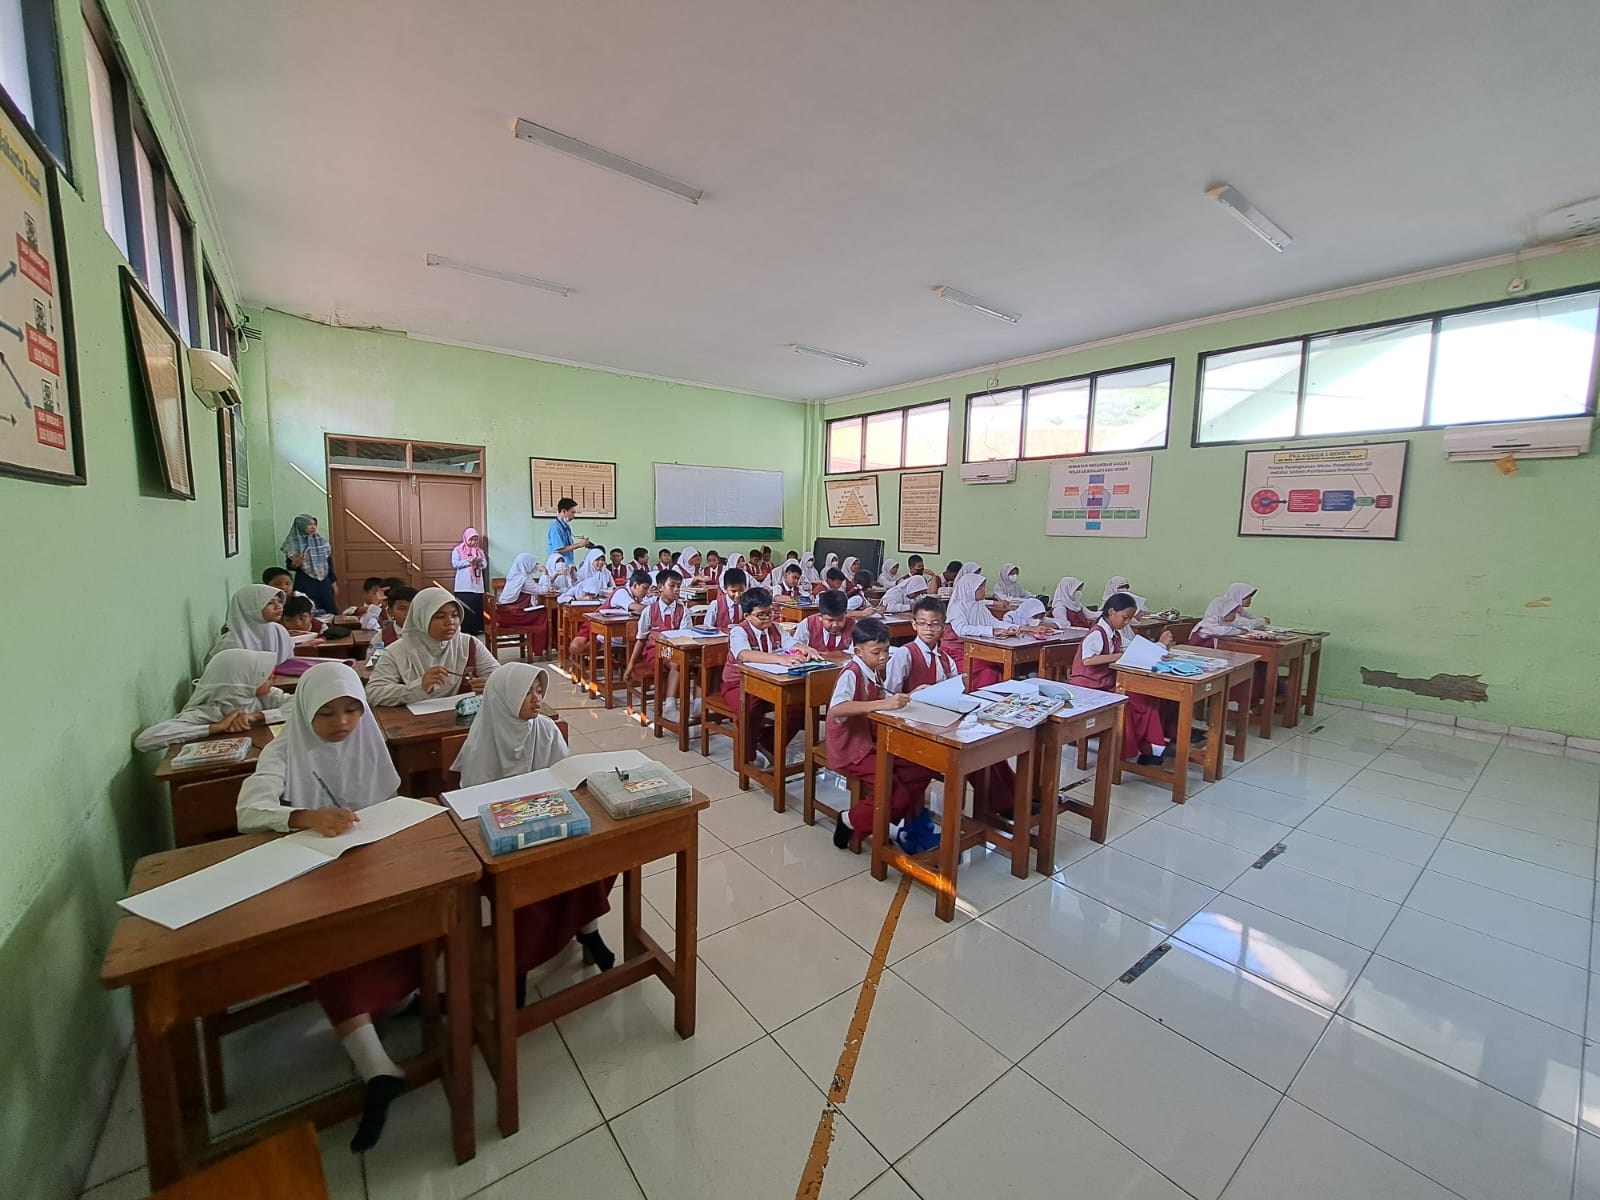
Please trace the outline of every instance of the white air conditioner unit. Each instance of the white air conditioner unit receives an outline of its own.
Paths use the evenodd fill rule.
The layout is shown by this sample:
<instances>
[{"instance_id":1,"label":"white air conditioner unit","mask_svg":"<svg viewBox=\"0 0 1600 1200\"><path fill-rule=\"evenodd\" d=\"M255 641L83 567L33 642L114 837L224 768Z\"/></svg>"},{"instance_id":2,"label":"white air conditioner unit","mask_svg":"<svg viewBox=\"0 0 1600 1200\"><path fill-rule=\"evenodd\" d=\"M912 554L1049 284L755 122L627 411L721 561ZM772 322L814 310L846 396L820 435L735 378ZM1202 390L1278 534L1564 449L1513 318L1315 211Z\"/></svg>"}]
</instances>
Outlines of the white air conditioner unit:
<instances>
[{"instance_id":1,"label":"white air conditioner unit","mask_svg":"<svg viewBox=\"0 0 1600 1200\"><path fill-rule=\"evenodd\" d=\"M215 409L240 405L242 401L236 369L230 358L218 352L201 348L192 348L187 352L191 386L208 408Z\"/></svg>"},{"instance_id":2,"label":"white air conditioner unit","mask_svg":"<svg viewBox=\"0 0 1600 1200\"><path fill-rule=\"evenodd\" d=\"M963 484L1006 484L1014 481L1016 477L1016 460L997 461L962 464L960 477Z\"/></svg>"},{"instance_id":3,"label":"white air conditioner unit","mask_svg":"<svg viewBox=\"0 0 1600 1200\"><path fill-rule=\"evenodd\" d=\"M1446 461L1490 461L1510 455L1522 459L1573 457L1586 453L1590 447L1594 418L1583 417L1459 426L1447 429L1444 434L1443 448Z\"/></svg>"}]
</instances>

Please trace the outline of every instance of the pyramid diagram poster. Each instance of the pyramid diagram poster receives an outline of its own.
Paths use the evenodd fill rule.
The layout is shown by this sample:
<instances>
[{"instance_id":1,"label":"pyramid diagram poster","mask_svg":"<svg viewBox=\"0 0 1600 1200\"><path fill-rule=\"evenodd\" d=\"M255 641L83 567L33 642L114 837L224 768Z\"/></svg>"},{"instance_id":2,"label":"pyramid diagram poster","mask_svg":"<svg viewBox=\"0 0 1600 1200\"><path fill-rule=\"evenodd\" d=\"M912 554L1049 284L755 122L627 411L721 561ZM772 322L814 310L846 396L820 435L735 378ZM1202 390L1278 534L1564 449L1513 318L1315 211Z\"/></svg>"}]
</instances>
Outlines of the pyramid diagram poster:
<instances>
[{"instance_id":1,"label":"pyramid diagram poster","mask_svg":"<svg viewBox=\"0 0 1600 1200\"><path fill-rule=\"evenodd\" d=\"M1253 451L1246 454L1239 529L1239 536L1298 537L1397 540L1408 443L1396 442L1297 449Z\"/></svg>"},{"instance_id":2,"label":"pyramid diagram poster","mask_svg":"<svg viewBox=\"0 0 1600 1200\"><path fill-rule=\"evenodd\" d=\"M879 522L878 494L877 489L878 479L876 475L825 480L825 488L830 527L876 526Z\"/></svg>"}]
</instances>

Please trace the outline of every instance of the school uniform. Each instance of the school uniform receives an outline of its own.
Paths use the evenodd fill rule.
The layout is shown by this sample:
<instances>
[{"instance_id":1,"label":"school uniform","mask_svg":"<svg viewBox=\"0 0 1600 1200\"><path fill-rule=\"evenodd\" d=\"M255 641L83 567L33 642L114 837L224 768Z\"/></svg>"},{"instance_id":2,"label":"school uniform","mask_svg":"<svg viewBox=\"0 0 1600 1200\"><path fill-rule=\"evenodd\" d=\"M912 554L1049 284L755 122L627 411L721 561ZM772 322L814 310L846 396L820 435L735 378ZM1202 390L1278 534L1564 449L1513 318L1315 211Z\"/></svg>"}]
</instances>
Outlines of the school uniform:
<instances>
[{"instance_id":1,"label":"school uniform","mask_svg":"<svg viewBox=\"0 0 1600 1200\"><path fill-rule=\"evenodd\" d=\"M522 553L515 557L497 599L495 616L497 628L527 632L531 653L544 655L549 649L549 618L543 604L535 604L537 597L538 564L531 553Z\"/></svg>"},{"instance_id":2,"label":"school uniform","mask_svg":"<svg viewBox=\"0 0 1600 1200\"><path fill-rule=\"evenodd\" d=\"M851 633L855 622L853 618L846 616L843 628L837 632L831 632L824 627L820 614L811 614L798 624L795 635L795 642L821 652L851 651Z\"/></svg>"},{"instance_id":3,"label":"school uniform","mask_svg":"<svg viewBox=\"0 0 1600 1200\"><path fill-rule=\"evenodd\" d=\"M860 800L849 809L847 822L856 836L871 836L875 801L876 747L871 719L867 714L836 718L832 710L840 704L857 701L884 699L890 694L885 683L854 653L838 675L824 724L828 769L864 782ZM927 787L937 773L903 759L895 759L891 773L889 805L890 824L908 819L924 807Z\"/></svg>"},{"instance_id":4,"label":"school uniform","mask_svg":"<svg viewBox=\"0 0 1600 1200\"><path fill-rule=\"evenodd\" d=\"M774 600L792 600L799 601L803 597L811 595L811 591L801 582L797 582L792 586L786 585L776 571L773 576L769 578L766 585L772 593Z\"/></svg>"},{"instance_id":5,"label":"school uniform","mask_svg":"<svg viewBox=\"0 0 1600 1200\"><path fill-rule=\"evenodd\" d=\"M939 683L961 674L962 668L941 645L931 648L918 636L910 642L892 650L885 674L886 687L890 694L901 693L911 694L920 688ZM970 778L992 809L1003 814L1011 812L1016 774L1009 763L1001 762Z\"/></svg>"},{"instance_id":6,"label":"school uniform","mask_svg":"<svg viewBox=\"0 0 1600 1200\"><path fill-rule=\"evenodd\" d=\"M996 584L995 593L996 597L1011 600L1021 600L1030 595L1021 585L1018 578L1019 572L1018 565L1011 563L1005 563Z\"/></svg>"},{"instance_id":7,"label":"school uniform","mask_svg":"<svg viewBox=\"0 0 1600 1200\"><path fill-rule=\"evenodd\" d=\"M413 600L401 638L379 657L367 686L366 697L372 705L395 706L471 690L470 679L490 676L500 665L480 641L461 631L446 641L436 641L427 634L429 623L440 608L456 599L442 588L432 587L421 590ZM426 690L420 681L428 668L444 666L451 676L434 690Z\"/></svg>"},{"instance_id":8,"label":"school uniform","mask_svg":"<svg viewBox=\"0 0 1600 1200\"><path fill-rule=\"evenodd\" d=\"M1082 661L1086 658L1125 651L1130 639L1126 633L1113 630L1105 620L1100 619L1078 647L1068 679L1068 684L1108 692L1116 692L1116 673L1111 664L1088 666ZM1163 725L1160 702L1152 697L1132 693L1128 698L1124 712L1123 754L1125 759L1133 759L1141 754L1156 752L1170 741Z\"/></svg>"},{"instance_id":9,"label":"school uniform","mask_svg":"<svg viewBox=\"0 0 1600 1200\"><path fill-rule=\"evenodd\" d=\"M481 547L472 545L470 540L478 536L476 530L469 527L463 533L461 541L452 551L452 566L456 569L453 592L463 608L462 630L472 636L483 633L483 612L484 578L487 557Z\"/></svg>"},{"instance_id":10,"label":"school uniform","mask_svg":"<svg viewBox=\"0 0 1600 1200\"><path fill-rule=\"evenodd\" d=\"M1119 592L1129 595L1136 602L1136 612L1145 612L1149 611L1147 599L1131 591L1131 585L1127 577L1115 576L1107 582L1102 601L1102 611L1106 601Z\"/></svg>"},{"instance_id":11,"label":"school uniform","mask_svg":"<svg viewBox=\"0 0 1600 1200\"><path fill-rule=\"evenodd\" d=\"M290 698L276 687L259 697L255 692L273 673L278 663L270 652L233 649L220 652L208 662L187 703L179 713L142 731L135 739L135 749L142 752L212 736L210 726L236 710L252 714L285 706Z\"/></svg>"},{"instance_id":12,"label":"school uniform","mask_svg":"<svg viewBox=\"0 0 1600 1200\"><path fill-rule=\"evenodd\" d=\"M715 628L725 633L742 619L739 606L726 592L719 592L717 598L709 605L701 623L703 628Z\"/></svg>"},{"instance_id":13,"label":"school uniform","mask_svg":"<svg viewBox=\"0 0 1600 1200\"><path fill-rule=\"evenodd\" d=\"M926 580L920 575L909 576L887 589L880 601L880 605L885 613L906 613L912 610L917 599L928 591Z\"/></svg>"},{"instance_id":14,"label":"school uniform","mask_svg":"<svg viewBox=\"0 0 1600 1200\"><path fill-rule=\"evenodd\" d=\"M987 580L975 570L958 576L953 587L953 595L949 606L946 628L946 641L952 634L958 642L961 638L987 635L1008 622L997 621L984 602L977 600L977 593ZM973 691L1002 681L1002 672L999 664L987 661L974 661L969 680ZM965 658L964 646L961 654Z\"/></svg>"},{"instance_id":15,"label":"school uniform","mask_svg":"<svg viewBox=\"0 0 1600 1200\"><path fill-rule=\"evenodd\" d=\"M773 708L768 702L745 698L737 664L739 655L750 650L777 655L794 646L794 641L786 641L781 631L774 625L763 631L756 630L747 619L729 629L728 655L723 670L721 688L723 699L736 715L736 719L756 731L755 744L778 759L784 748L773 749L774 731L765 723L765 717ZM791 737L802 730L805 715L802 706L790 706L786 712L786 721Z\"/></svg>"},{"instance_id":16,"label":"school uniform","mask_svg":"<svg viewBox=\"0 0 1600 1200\"><path fill-rule=\"evenodd\" d=\"M1085 583L1076 577L1063 577L1059 582L1052 597L1051 616L1060 625L1065 627L1091 629L1095 625L1079 599Z\"/></svg>"},{"instance_id":17,"label":"school uniform","mask_svg":"<svg viewBox=\"0 0 1600 1200\"><path fill-rule=\"evenodd\" d=\"M656 634L692 628L688 606L681 597L668 605L659 597L650 600L641 611L635 640L645 643L636 661L635 673L642 678L652 674L659 652Z\"/></svg>"},{"instance_id":18,"label":"school uniform","mask_svg":"<svg viewBox=\"0 0 1600 1200\"><path fill-rule=\"evenodd\" d=\"M1230 585L1223 594L1212 601L1188 638L1189 645L1217 649L1219 638L1239 635L1268 624L1265 619L1251 616L1243 607L1245 601L1256 593L1256 586L1247 583L1237 582ZM1265 700L1267 686L1267 665L1263 662L1257 662L1252 680L1251 701L1252 708Z\"/></svg>"},{"instance_id":19,"label":"school uniform","mask_svg":"<svg viewBox=\"0 0 1600 1200\"><path fill-rule=\"evenodd\" d=\"M276 662L282 663L292 657L294 648L291 635L280 623L265 621L261 615L263 609L282 594L277 588L263 584L251 584L236 591L229 601L225 631L219 634L207 654L208 660L224 650L235 649L266 651L276 654Z\"/></svg>"}]
</instances>

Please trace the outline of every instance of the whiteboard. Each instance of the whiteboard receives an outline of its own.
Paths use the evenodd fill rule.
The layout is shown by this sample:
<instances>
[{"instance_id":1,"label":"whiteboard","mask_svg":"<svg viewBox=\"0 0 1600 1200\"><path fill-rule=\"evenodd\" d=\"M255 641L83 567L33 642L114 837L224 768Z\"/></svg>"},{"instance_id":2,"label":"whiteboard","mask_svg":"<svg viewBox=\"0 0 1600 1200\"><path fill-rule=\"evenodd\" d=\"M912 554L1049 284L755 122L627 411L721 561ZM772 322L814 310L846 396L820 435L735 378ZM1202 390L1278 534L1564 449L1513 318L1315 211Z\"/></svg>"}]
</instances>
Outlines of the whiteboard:
<instances>
[{"instance_id":1,"label":"whiteboard","mask_svg":"<svg viewBox=\"0 0 1600 1200\"><path fill-rule=\"evenodd\" d=\"M659 527L696 527L781 528L784 524L783 472L655 462L655 524Z\"/></svg>"}]
</instances>

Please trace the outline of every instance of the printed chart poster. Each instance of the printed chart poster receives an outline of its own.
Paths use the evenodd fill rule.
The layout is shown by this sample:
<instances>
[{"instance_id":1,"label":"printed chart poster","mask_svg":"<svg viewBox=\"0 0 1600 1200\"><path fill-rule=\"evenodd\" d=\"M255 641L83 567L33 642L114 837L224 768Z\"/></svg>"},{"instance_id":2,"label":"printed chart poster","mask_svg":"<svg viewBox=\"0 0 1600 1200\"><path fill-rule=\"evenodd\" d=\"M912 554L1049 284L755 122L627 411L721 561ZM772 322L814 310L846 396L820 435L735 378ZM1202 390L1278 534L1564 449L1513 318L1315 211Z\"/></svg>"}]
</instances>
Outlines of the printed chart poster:
<instances>
[{"instance_id":1,"label":"printed chart poster","mask_svg":"<svg viewBox=\"0 0 1600 1200\"><path fill-rule=\"evenodd\" d=\"M1146 458L1069 460L1055 463L1051 468L1046 527L1046 536L1072 536L1134 538L1146 538L1151 487L1152 459Z\"/></svg>"},{"instance_id":2,"label":"printed chart poster","mask_svg":"<svg viewBox=\"0 0 1600 1200\"><path fill-rule=\"evenodd\" d=\"M577 514L580 518L611 519L616 517L616 464L609 462L530 458L530 488L533 517L556 517L557 505L562 498L572 498L577 504Z\"/></svg>"},{"instance_id":3,"label":"printed chart poster","mask_svg":"<svg viewBox=\"0 0 1600 1200\"><path fill-rule=\"evenodd\" d=\"M1253 451L1246 454L1239 529L1239 536L1300 537L1397 540L1408 442L1398 442L1301 449Z\"/></svg>"},{"instance_id":4,"label":"printed chart poster","mask_svg":"<svg viewBox=\"0 0 1600 1200\"><path fill-rule=\"evenodd\" d=\"M825 480L825 492L830 527L875 526L879 524L878 479L876 475Z\"/></svg>"},{"instance_id":5,"label":"printed chart poster","mask_svg":"<svg viewBox=\"0 0 1600 1200\"><path fill-rule=\"evenodd\" d=\"M900 476L899 549L902 553L938 554L940 550L940 535L943 473L939 471L920 473L904 473Z\"/></svg>"}]
</instances>

